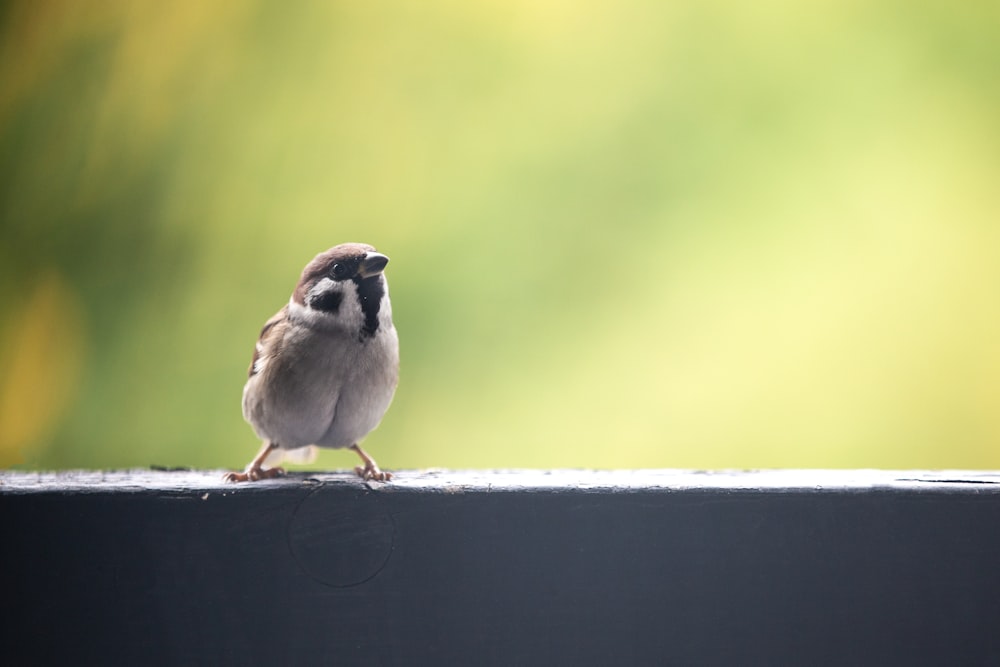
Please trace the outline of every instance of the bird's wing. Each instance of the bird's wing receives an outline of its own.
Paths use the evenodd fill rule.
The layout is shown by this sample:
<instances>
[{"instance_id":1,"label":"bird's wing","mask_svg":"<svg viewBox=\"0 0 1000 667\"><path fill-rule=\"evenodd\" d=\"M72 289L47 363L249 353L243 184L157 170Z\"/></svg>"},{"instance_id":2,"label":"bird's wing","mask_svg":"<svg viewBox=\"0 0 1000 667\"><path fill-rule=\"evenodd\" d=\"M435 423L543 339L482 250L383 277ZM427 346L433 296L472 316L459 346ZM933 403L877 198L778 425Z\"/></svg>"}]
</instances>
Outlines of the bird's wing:
<instances>
[{"instance_id":1,"label":"bird's wing","mask_svg":"<svg viewBox=\"0 0 1000 667\"><path fill-rule=\"evenodd\" d=\"M258 373L261 369L264 357L269 355L268 344L273 345L274 338L269 336L275 326L280 323L287 321L287 306L285 306L265 323L261 331L257 342L255 346L253 357L248 370L248 377L252 377Z\"/></svg>"}]
</instances>

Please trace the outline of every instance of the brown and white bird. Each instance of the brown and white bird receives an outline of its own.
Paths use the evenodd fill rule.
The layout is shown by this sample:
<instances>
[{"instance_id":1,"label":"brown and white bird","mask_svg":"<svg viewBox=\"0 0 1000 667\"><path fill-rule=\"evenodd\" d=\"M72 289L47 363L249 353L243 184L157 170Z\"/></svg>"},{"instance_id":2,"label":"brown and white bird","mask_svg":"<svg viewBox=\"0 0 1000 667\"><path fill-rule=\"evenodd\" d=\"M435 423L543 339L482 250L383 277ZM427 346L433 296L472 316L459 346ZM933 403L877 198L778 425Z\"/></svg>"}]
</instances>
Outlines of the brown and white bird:
<instances>
[{"instance_id":1,"label":"brown and white bird","mask_svg":"<svg viewBox=\"0 0 1000 667\"><path fill-rule=\"evenodd\" d=\"M315 446L353 449L364 462L354 470L365 480L389 481L391 473L381 471L375 461L359 446L359 442L379 424L392 400L398 382L399 350L384 270L389 258L367 244L345 243L319 254L305 267L288 304L263 325L243 392L243 414L265 445L242 473L230 472L224 477L228 481L252 481L282 475L282 468L262 466L279 462L287 452L300 460L315 452Z\"/></svg>"}]
</instances>

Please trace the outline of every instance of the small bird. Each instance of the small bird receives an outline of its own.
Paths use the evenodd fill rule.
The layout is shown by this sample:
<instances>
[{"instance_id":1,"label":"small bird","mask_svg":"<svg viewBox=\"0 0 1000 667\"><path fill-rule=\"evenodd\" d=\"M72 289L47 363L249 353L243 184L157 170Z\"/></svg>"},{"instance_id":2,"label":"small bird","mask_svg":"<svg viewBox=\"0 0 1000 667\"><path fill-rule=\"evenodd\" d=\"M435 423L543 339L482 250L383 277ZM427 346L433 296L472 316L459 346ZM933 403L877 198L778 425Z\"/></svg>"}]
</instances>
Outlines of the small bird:
<instances>
[{"instance_id":1,"label":"small bird","mask_svg":"<svg viewBox=\"0 0 1000 667\"><path fill-rule=\"evenodd\" d=\"M319 254L304 268L288 304L265 323L255 349L243 395L243 415L265 444L243 473L231 472L224 476L230 482L251 481L284 475L283 468L262 466L279 463L284 457L306 460L315 455L315 447L350 448L358 454L364 464L354 469L365 480L387 481L391 479L359 445L360 441L379 425L392 400L398 382L399 348L384 270L390 258L366 244L344 243Z\"/></svg>"}]
</instances>

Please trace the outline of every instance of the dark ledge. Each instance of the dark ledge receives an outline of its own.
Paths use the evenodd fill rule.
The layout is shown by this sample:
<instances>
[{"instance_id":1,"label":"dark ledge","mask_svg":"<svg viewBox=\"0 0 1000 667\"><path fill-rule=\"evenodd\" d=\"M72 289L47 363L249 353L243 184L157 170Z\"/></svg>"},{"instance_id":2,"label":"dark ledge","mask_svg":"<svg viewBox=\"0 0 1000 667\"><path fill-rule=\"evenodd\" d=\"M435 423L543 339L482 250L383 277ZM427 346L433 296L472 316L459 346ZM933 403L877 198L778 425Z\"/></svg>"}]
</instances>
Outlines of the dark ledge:
<instances>
[{"instance_id":1,"label":"dark ledge","mask_svg":"<svg viewBox=\"0 0 1000 667\"><path fill-rule=\"evenodd\" d=\"M222 471L138 471L119 472L0 473L0 504L5 562L0 575L6 664L718 665L1000 665L1000 472L785 471L730 472L642 471L401 471L391 484L366 484L346 472L292 474L279 480L237 486L221 482Z\"/></svg>"}]
</instances>

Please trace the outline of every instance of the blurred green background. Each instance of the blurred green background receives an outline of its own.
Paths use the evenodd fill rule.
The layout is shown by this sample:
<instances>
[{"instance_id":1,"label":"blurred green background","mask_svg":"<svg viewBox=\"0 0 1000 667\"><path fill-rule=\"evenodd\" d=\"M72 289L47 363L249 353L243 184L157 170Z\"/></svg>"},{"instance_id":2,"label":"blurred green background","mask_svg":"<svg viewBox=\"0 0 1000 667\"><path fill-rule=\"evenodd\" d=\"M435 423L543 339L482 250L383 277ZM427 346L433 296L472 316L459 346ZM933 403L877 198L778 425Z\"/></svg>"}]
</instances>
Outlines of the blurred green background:
<instances>
[{"instance_id":1,"label":"blurred green background","mask_svg":"<svg viewBox=\"0 0 1000 667\"><path fill-rule=\"evenodd\" d=\"M0 465L25 467L244 466L259 445L240 412L241 389L259 328L287 299L303 265L319 251L347 240L371 242L393 259L388 271L404 360L395 404L366 446L385 467L1000 467L1000 5L994 2L629 0L612 2L450 0L284 3L253 0L89 3L37 0L4 4L0 24ZM350 452L323 452L318 467L354 466Z\"/></svg>"}]
</instances>

